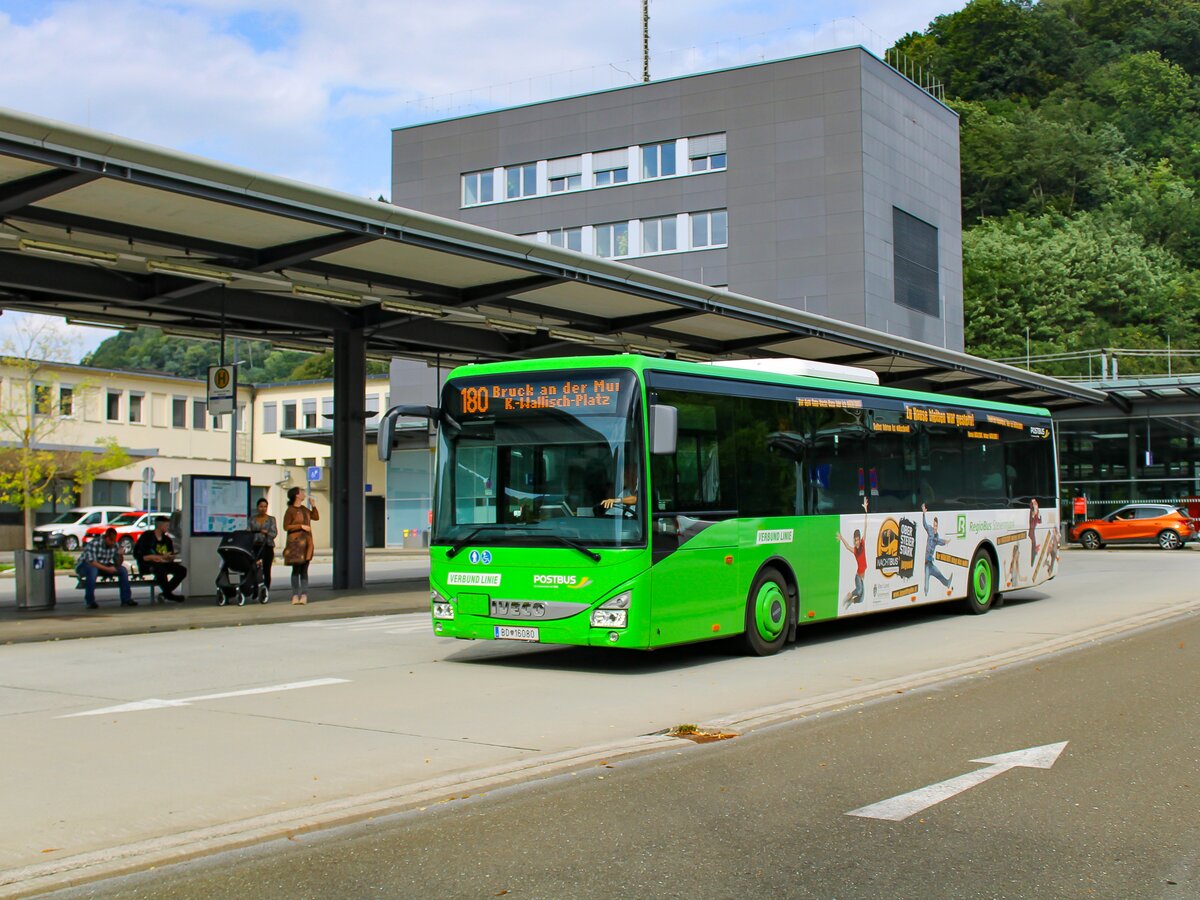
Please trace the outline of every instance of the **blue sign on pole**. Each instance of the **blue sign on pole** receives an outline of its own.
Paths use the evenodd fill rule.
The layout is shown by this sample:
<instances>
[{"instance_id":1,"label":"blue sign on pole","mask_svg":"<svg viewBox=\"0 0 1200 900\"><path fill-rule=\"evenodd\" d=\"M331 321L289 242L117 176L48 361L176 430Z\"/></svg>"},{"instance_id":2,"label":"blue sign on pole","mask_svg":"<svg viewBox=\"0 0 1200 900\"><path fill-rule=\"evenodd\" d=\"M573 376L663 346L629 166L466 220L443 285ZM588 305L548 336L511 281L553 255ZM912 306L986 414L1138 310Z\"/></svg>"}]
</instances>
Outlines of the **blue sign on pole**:
<instances>
[{"instance_id":1,"label":"blue sign on pole","mask_svg":"<svg viewBox=\"0 0 1200 900\"><path fill-rule=\"evenodd\" d=\"M309 466L307 469L307 480L310 482L319 482L322 478L322 468L319 466Z\"/></svg>"}]
</instances>

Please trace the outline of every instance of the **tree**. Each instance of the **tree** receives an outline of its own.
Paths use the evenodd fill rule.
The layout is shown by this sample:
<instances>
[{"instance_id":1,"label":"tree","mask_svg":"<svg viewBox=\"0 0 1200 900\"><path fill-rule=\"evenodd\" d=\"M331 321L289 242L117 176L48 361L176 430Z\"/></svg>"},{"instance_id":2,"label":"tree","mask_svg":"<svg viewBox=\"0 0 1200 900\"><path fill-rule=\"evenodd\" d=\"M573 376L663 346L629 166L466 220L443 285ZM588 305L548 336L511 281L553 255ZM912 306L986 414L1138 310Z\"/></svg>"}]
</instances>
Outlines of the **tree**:
<instances>
[{"instance_id":1,"label":"tree","mask_svg":"<svg viewBox=\"0 0 1200 900\"><path fill-rule=\"evenodd\" d=\"M24 547L31 548L35 512L51 500L69 502L102 471L125 464L129 456L112 440L97 439L98 452L72 450L54 446L53 438L61 429L77 404L85 403L94 386L74 383L71 394L54 396L51 379L54 362L68 362L78 351L74 340L57 319L26 319L20 332L6 340L0 349L8 395L0 407L0 469L0 502L18 507L24 514Z\"/></svg>"}]
</instances>

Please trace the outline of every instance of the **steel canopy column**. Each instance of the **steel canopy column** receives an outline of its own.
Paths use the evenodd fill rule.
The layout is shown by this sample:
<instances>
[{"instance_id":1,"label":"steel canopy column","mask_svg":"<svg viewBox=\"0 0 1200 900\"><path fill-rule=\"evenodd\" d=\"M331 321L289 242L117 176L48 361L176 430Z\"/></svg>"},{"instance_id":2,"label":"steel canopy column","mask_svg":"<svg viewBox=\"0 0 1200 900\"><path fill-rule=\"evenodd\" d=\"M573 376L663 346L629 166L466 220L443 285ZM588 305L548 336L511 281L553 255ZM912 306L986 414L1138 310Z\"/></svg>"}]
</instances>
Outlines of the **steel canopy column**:
<instances>
[{"instance_id":1,"label":"steel canopy column","mask_svg":"<svg viewBox=\"0 0 1200 900\"><path fill-rule=\"evenodd\" d=\"M365 340L361 330L340 329L334 332L333 358L334 362L334 409L331 476L333 575L333 589L362 588L365 584L365 547L364 530L365 508L365 424L364 403L366 384Z\"/></svg>"}]
</instances>

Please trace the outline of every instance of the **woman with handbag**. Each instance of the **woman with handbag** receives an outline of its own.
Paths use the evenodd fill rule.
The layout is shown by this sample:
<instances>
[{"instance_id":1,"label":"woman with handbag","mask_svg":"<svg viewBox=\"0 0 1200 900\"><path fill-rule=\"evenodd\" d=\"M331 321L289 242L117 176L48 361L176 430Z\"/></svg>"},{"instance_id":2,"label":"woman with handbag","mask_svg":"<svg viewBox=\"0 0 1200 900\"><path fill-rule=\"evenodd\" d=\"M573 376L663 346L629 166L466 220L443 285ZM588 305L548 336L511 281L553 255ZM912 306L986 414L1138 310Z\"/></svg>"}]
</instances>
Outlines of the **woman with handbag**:
<instances>
[{"instance_id":1,"label":"woman with handbag","mask_svg":"<svg viewBox=\"0 0 1200 900\"><path fill-rule=\"evenodd\" d=\"M310 500L308 508L304 506L305 491L297 486L288 490L288 508L283 521L283 527L286 534L286 541L283 553L283 561L292 567L291 579L293 591L292 604L298 605L307 603L308 567L313 555L314 545L312 534L311 522L319 519L319 512Z\"/></svg>"}]
</instances>

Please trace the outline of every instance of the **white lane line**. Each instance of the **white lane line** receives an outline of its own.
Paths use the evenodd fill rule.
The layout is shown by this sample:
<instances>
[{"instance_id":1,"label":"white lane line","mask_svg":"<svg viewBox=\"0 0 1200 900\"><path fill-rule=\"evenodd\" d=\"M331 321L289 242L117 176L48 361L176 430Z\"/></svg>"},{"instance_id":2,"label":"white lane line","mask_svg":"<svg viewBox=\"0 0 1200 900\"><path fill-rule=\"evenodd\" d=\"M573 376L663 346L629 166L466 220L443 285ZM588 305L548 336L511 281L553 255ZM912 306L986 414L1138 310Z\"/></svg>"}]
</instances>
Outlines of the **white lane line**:
<instances>
[{"instance_id":1,"label":"white lane line","mask_svg":"<svg viewBox=\"0 0 1200 900\"><path fill-rule=\"evenodd\" d=\"M851 811L845 815L891 821L901 821L959 794L1013 768L1024 767L1050 769L1068 742L1064 741L978 759L970 761L990 764L985 768Z\"/></svg>"},{"instance_id":2,"label":"white lane line","mask_svg":"<svg viewBox=\"0 0 1200 900\"><path fill-rule=\"evenodd\" d=\"M271 686L167 700L154 698L98 709L59 716L55 718L65 718L89 716L188 706L195 702L294 690L337 684L348 683L350 679L332 678L323 678Z\"/></svg>"},{"instance_id":3,"label":"white lane line","mask_svg":"<svg viewBox=\"0 0 1200 900\"><path fill-rule=\"evenodd\" d=\"M353 633L419 634L432 632L432 626L428 613L415 613L372 617L309 621L296 623L289 623L289 627L298 628L320 629L326 632Z\"/></svg>"}]
</instances>

